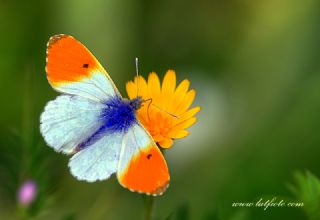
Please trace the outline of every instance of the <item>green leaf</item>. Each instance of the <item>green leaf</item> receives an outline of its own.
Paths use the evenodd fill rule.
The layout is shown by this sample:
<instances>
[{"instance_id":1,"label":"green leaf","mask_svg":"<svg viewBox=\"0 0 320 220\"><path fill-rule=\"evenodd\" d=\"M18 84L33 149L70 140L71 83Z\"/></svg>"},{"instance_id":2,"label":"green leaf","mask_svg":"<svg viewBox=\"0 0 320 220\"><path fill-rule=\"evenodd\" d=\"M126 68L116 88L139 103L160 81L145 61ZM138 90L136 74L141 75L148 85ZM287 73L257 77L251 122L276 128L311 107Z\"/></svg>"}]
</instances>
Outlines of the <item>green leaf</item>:
<instances>
[{"instance_id":1,"label":"green leaf","mask_svg":"<svg viewBox=\"0 0 320 220\"><path fill-rule=\"evenodd\" d=\"M294 195L297 202L303 202L304 204L303 209L310 220L316 220L320 219L320 180L314 175L308 171L304 174L300 172L296 172L294 175L294 184L289 184L288 187L290 190Z\"/></svg>"}]
</instances>

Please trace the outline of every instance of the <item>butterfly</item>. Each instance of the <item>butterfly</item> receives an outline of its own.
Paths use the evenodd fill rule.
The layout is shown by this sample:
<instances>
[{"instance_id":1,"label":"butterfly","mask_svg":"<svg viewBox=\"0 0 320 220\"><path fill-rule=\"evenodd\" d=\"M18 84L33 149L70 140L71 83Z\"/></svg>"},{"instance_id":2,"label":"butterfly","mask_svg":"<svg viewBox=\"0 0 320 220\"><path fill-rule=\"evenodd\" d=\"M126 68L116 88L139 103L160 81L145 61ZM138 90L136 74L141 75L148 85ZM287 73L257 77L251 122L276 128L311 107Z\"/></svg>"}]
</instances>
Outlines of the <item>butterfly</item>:
<instances>
[{"instance_id":1,"label":"butterfly","mask_svg":"<svg viewBox=\"0 0 320 220\"><path fill-rule=\"evenodd\" d=\"M70 35L61 34L52 36L48 41L47 48L46 70L48 82L54 89L62 94L54 100L48 102L40 118L40 131L48 146L59 152L72 155L68 164L71 174L79 180L90 182L107 179L115 173L120 184L129 190L152 195L160 195L167 189L170 179L168 168L165 160L161 152L148 132L139 121L135 113L141 106L144 100L139 95L134 99L129 100L122 97L107 72L89 50L81 43Z\"/></svg>"}]
</instances>

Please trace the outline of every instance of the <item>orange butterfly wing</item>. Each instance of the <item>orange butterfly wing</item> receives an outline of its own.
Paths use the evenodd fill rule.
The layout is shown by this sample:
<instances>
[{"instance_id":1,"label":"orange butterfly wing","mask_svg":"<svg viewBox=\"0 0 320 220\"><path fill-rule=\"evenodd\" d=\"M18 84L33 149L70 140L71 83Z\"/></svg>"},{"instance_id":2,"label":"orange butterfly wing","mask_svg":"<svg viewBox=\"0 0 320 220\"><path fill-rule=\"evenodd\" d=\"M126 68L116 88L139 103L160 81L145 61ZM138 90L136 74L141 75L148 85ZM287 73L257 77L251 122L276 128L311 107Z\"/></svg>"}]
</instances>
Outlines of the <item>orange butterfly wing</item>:
<instances>
[{"instance_id":1,"label":"orange butterfly wing","mask_svg":"<svg viewBox=\"0 0 320 220\"><path fill-rule=\"evenodd\" d=\"M93 56L80 42L76 41L73 37L66 35L56 35L51 37L48 43L48 57L47 70L48 79L52 85L57 85L64 82L77 81L84 77L88 77L92 69L99 68L99 64Z\"/></svg>"},{"instance_id":2,"label":"orange butterfly wing","mask_svg":"<svg viewBox=\"0 0 320 220\"><path fill-rule=\"evenodd\" d=\"M104 100L111 96L120 95L113 82L108 74L97 60L87 48L73 37L65 34L61 34L59 35L55 35L50 38L47 45L47 58L46 71L48 80L52 87L58 91L69 94L81 96L99 101Z\"/></svg>"},{"instance_id":3,"label":"orange butterfly wing","mask_svg":"<svg viewBox=\"0 0 320 220\"><path fill-rule=\"evenodd\" d=\"M130 128L123 144L120 156L117 174L118 179L121 185L133 191L154 195L161 195L168 187L170 179L168 168L165 160L161 152L153 140L140 124L137 124Z\"/></svg>"}]
</instances>

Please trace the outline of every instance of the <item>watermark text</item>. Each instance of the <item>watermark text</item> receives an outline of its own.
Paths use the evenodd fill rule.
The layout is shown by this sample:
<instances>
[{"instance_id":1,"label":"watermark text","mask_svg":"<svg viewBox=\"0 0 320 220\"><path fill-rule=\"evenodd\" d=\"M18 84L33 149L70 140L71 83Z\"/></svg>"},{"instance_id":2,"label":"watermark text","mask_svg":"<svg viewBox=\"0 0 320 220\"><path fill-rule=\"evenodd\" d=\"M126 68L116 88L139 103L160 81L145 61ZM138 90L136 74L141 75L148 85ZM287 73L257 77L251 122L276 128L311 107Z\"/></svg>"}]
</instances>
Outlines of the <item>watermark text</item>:
<instances>
[{"instance_id":1,"label":"watermark text","mask_svg":"<svg viewBox=\"0 0 320 220\"><path fill-rule=\"evenodd\" d=\"M256 201L252 202L234 202L232 203L232 207L249 208L254 207L263 208L265 211L270 208L285 207L300 208L304 206L304 204L305 203L301 202L286 201L282 199L277 199L277 197L273 197L272 199L267 199L261 198Z\"/></svg>"}]
</instances>

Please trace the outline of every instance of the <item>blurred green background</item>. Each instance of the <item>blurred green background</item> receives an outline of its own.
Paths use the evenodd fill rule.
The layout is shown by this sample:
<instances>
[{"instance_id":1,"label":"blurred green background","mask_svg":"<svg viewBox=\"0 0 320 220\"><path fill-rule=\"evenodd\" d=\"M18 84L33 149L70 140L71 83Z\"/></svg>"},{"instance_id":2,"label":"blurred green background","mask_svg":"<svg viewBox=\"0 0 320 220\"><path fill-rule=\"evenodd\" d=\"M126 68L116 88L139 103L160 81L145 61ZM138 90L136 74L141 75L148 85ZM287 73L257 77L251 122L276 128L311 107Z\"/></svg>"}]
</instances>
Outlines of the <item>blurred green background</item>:
<instances>
[{"instance_id":1,"label":"blurred green background","mask_svg":"<svg viewBox=\"0 0 320 220\"><path fill-rule=\"evenodd\" d=\"M56 219L60 220L87 219L142 219L144 210L142 196L122 188L114 176L110 180L96 183L79 182L69 174L67 156L53 152L44 142L39 132L39 116L47 102L58 95L47 83L45 71L46 43L51 35L62 33L73 35L83 43L93 52L110 74L122 94L126 97L125 82L132 79L135 73L134 58L138 56L140 73L146 77L149 72L155 71L162 77L168 68L176 69L178 80L189 78L191 86L197 90L196 105L203 107L198 116L198 123L190 129L191 135L175 144L166 154L172 181L166 193L155 201L154 219L252 220L281 219L303 220L311 219L308 204L319 208L315 210L319 217L320 196L308 181L308 177L304 180L307 196L295 195L287 184L297 184L294 175L295 171L308 171L320 177L319 157L320 149L320 1L316 0L248 0L150 1L82 0L30 1L0 0L0 160L0 219ZM266 211L260 208L232 208L232 202L249 202L272 196L290 201L305 199L306 208L271 208ZM26 179L34 179L38 184L39 195L30 207L21 207L16 200L17 189Z\"/></svg>"}]
</instances>

